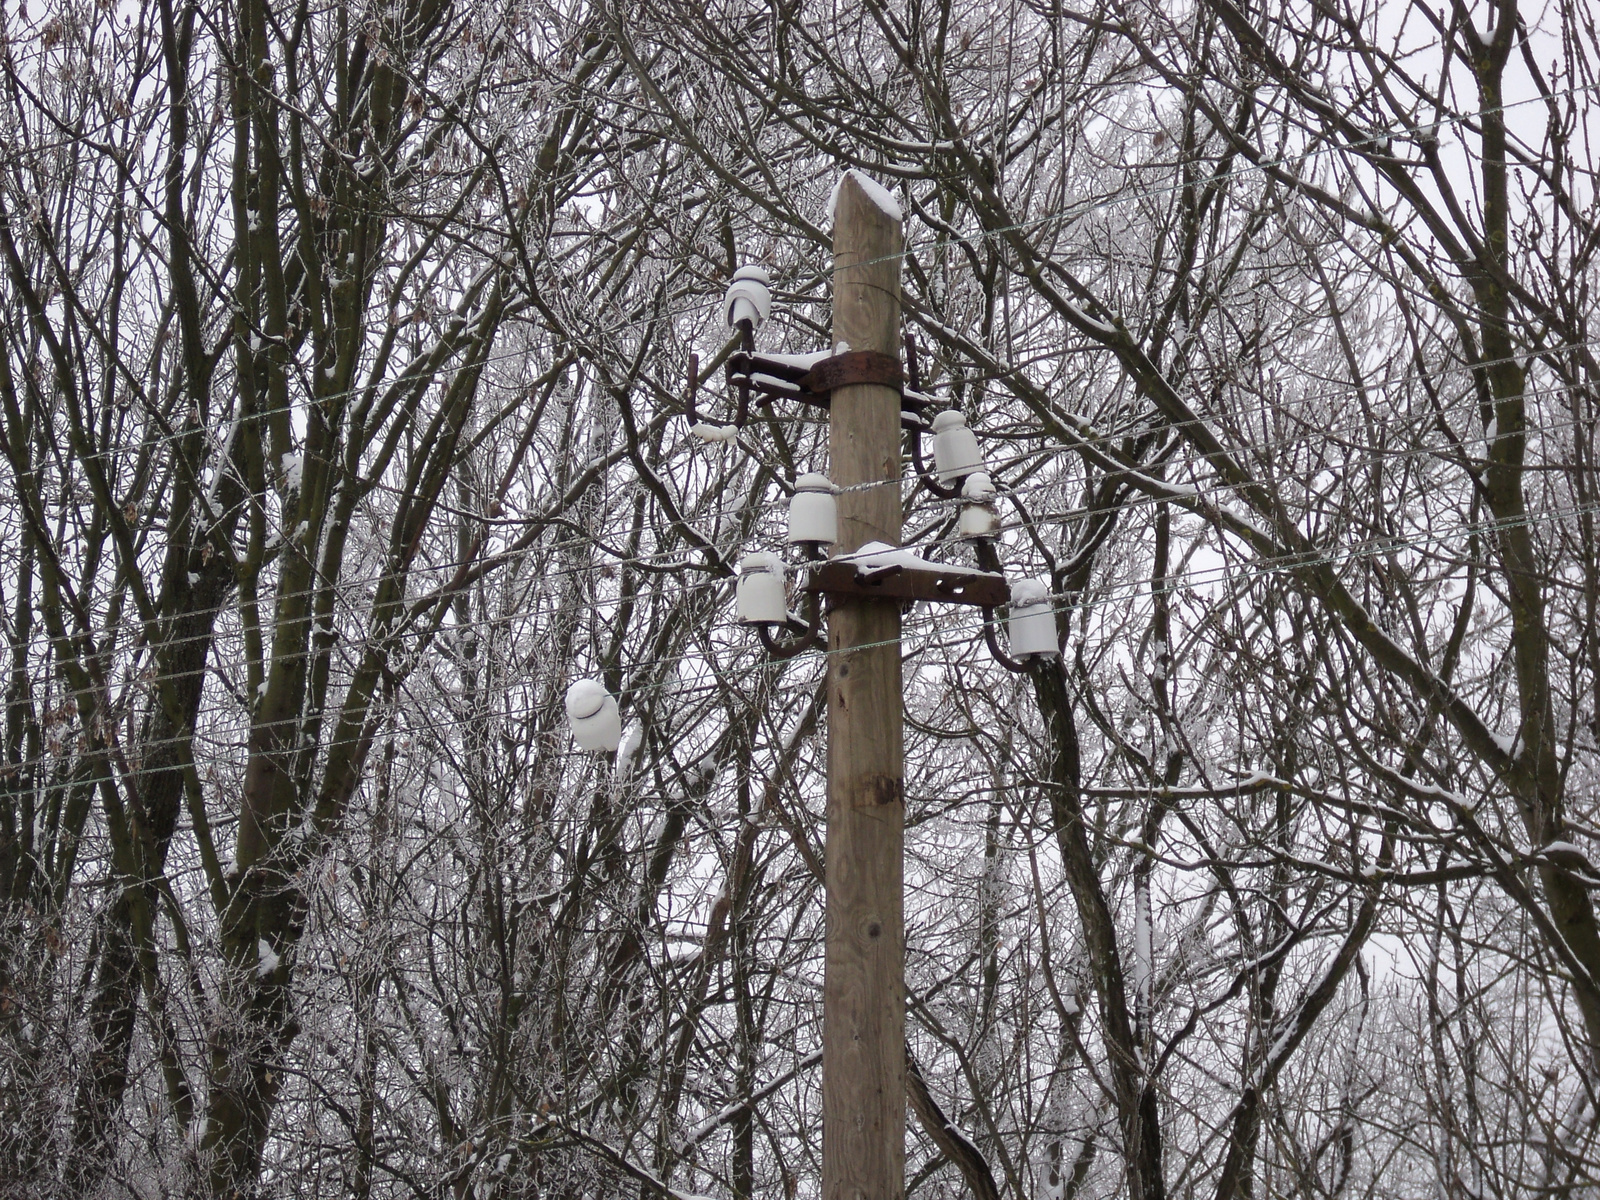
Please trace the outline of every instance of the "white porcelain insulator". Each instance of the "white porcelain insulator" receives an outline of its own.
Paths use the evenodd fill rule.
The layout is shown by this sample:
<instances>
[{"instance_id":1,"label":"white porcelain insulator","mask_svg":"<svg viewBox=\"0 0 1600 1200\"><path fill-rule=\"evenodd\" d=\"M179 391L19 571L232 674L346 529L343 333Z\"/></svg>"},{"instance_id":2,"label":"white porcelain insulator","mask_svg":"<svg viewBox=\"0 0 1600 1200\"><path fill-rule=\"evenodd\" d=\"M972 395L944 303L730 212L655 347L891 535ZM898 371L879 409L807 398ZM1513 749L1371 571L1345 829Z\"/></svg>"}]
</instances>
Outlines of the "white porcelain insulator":
<instances>
[{"instance_id":1,"label":"white porcelain insulator","mask_svg":"<svg viewBox=\"0 0 1600 1200\"><path fill-rule=\"evenodd\" d=\"M999 516L993 505L986 503L977 503L969 502L962 505L958 517L958 535L964 539L982 539L996 536L999 525Z\"/></svg>"},{"instance_id":2,"label":"white porcelain insulator","mask_svg":"<svg viewBox=\"0 0 1600 1200\"><path fill-rule=\"evenodd\" d=\"M1036 655L1057 655L1060 651L1057 637L1054 613L1047 585L1035 580L1023 580L1013 584L1007 631L1012 656L1020 658Z\"/></svg>"},{"instance_id":3,"label":"white porcelain insulator","mask_svg":"<svg viewBox=\"0 0 1600 1200\"><path fill-rule=\"evenodd\" d=\"M575 743L584 751L615 752L620 744L622 729L619 709L616 699L607 692L603 684L596 680L579 680L572 684L566 692L565 705Z\"/></svg>"},{"instance_id":4,"label":"white porcelain insulator","mask_svg":"<svg viewBox=\"0 0 1600 1200\"><path fill-rule=\"evenodd\" d=\"M768 273L763 266L748 264L735 271L724 296L724 311L728 326L734 329L742 320L748 320L757 328L770 316L771 302Z\"/></svg>"},{"instance_id":5,"label":"white porcelain insulator","mask_svg":"<svg viewBox=\"0 0 1600 1200\"><path fill-rule=\"evenodd\" d=\"M837 541L837 505L834 486L824 475L809 473L798 477L789 505L787 542L792 543L813 543L830 545Z\"/></svg>"},{"instance_id":6,"label":"white porcelain insulator","mask_svg":"<svg viewBox=\"0 0 1600 1200\"><path fill-rule=\"evenodd\" d=\"M980 503L991 502L996 498L997 491L990 476L986 472L980 471L967 475L962 488L963 499Z\"/></svg>"},{"instance_id":7,"label":"white porcelain insulator","mask_svg":"<svg viewBox=\"0 0 1600 1200\"><path fill-rule=\"evenodd\" d=\"M788 618L781 560L768 552L747 555L740 563L740 573L736 588L736 608L739 621L747 624L782 625Z\"/></svg>"},{"instance_id":8,"label":"white porcelain insulator","mask_svg":"<svg viewBox=\"0 0 1600 1200\"><path fill-rule=\"evenodd\" d=\"M982 471L984 465L976 437L968 426L965 415L960 410L948 409L938 414L933 422L935 471L940 483L946 484Z\"/></svg>"}]
</instances>

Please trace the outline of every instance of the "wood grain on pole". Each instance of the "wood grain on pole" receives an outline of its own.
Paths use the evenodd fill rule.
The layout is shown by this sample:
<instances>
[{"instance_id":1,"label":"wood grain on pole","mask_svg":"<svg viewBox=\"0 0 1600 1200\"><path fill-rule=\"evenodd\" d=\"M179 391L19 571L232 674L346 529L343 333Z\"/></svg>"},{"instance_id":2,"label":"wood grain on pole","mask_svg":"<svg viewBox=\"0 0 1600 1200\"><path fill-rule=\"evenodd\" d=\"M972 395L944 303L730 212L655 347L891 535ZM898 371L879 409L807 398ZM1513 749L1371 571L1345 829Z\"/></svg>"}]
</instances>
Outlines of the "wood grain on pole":
<instances>
[{"instance_id":1,"label":"wood grain on pole","mask_svg":"<svg viewBox=\"0 0 1600 1200\"><path fill-rule=\"evenodd\" d=\"M898 1200L903 1196L905 1119L902 696L899 601L850 598L835 606L829 619L828 775L823 1073L823 1200ZM856 349L899 355L902 228L847 175L837 192L835 213L834 338ZM901 478L900 402L896 390L879 384L855 384L833 391L830 415L831 478L842 487ZM848 552L873 539L899 546L902 528L901 487L895 482L839 495L839 552Z\"/></svg>"}]
</instances>

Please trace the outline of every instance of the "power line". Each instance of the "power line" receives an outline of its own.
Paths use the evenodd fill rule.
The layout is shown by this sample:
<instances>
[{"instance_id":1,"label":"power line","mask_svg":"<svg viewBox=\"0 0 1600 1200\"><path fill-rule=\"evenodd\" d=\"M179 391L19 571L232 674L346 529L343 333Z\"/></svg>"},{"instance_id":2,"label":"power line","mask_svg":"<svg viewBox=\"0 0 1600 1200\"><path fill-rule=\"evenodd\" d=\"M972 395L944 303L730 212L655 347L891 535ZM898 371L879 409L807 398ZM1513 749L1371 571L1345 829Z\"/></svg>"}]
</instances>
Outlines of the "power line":
<instances>
[{"instance_id":1,"label":"power line","mask_svg":"<svg viewBox=\"0 0 1600 1200\"><path fill-rule=\"evenodd\" d=\"M1347 151L1352 148L1392 140L1390 134L1374 134L1371 138L1348 141L1339 145L1311 149L1258 163L1252 162L1198 182L1190 181L1141 190L1137 195L1118 195L1061 209L1009 225L957 237L958 241L982 241L1035 227L1057 219L1071 222L1093 213L1144 201L1155 196L1173 194L1192 188L1241 178L1273 168ZM1600 89L1600 81L1586 85L1578 85L1548 94L1444 117L1431 123L1432 127L1465 125L1484 116ZM631 329L642 328L687 315L721 309L720 301L707 300L664 316L660 313L610 325L597 336L604 338ZM339 391L318 396L319 400L350 399L365 391L394 384L404 373L402 369L401 375L384 383L374 380ZM483 366L525 357L528 352L525 347L502 354L485 356ZM139 443L139 449L190 435L194 431L179 431ZM915 253L924 243L906 246L899 254L880 259L864 260L859 265L902 258ZM1163 165L1168 169L1180 167L1181 161ZM1597 343L1589 342L1580 345L1591 346Z\"/></svg>"},{"instance_id":2,"label":"power line","mask_svg":"<svg viewBox=\"0 0 1600 1200\"><path fill-rule=\"evenodd\" d=\"M664 566L689 570L705 568L681 556L692 547L622 557L614 555L592 534L579 534L567 539L538 543L514 553L413 565L405 572L409 578L456 571L474 563L504 563L579 546L598 547L609 556L603 567L620 568L632 566L658 570ZM1075 445L1021 452L990 466L993 474L1007 467L1037 462L1044 457L1078 456ZM336 595L353 610L348 593L373 587L397 576L386 573L354 579L342 579L331 585ZM1001 531L1051 528L1069 520L1091 515L1087 509L1075 513L1002 523ZM1421 446L1382 452L1388 462L1440 455L1450 448ZM185 609L162 617L213 617L236 610L238 603L231 601L205 608ZM1214 483L1198 486L1192 495L1214 501L1238 490L1243 485ZM1002 488L1001 495L1026 495L1063 486L1060 480L1048 480L1028 485ZM594 572L596 566L544 569L541 579L574 577ZM1524 395L1557 395L1589 390L1589 385L1579 384L1543 389L1528 389ZM270 603L319 595L325 587L315 585L296 593L271 593ZM658 516L655 526L699 532L694 523ZM1545 433L1582 426L1582 420L1574 419L1542 425L1534 432ZM1286 440L1282 442L1250 443L1244 448L1259 454L1296 443ZM753 507L752 515L773 513L787 505L782 497ZM1122 501L1120 510L1164 502L1161 497L1140 497ZM1085 443L1105 445L1129 435L1126 431L1106 433ZM930 496L926 501L930 507L957 507L964 501ZM540 520L523 521L473 516L469 520L527 526ZM849 490L883 486L905 486L916 478L911 477L859 486ZM585 610L614 606L618 599L580 603ZM1295 398L1300 402L1346 393L1346 389ZM55 641L46 631L38 630L33 638L40 646ZM186 639L172 639L161 643L165 647L181 645ZM1159 428L1176 428L1183 423L1164 424ZM728 546L725 553L737 553L737 546ZM677 561L661 563L663 557L676 557ZM630 481L634 486L643 486L637 478ZM1263 405L1261 412L1273 411L1272 407ZM211 638L213 634L197 634L198 638ZM395 495L405 495L401 489L393 488ZM453 624L445 628L460 629L465 626ZM560 518L562 524L575 524ZM547 516L542 523L553 523Z\"/></svg>"},{"instance_id":3,"label":"power line","mask_svg":"<svg viewBox=\"0 0 1600 1200\"><path fill-rule=\"evenodd\" d=\"M985 231L982 236L989 237L1031 226L1060 217L1075 219L1089 212L1119 204L1136 202L1153 194L1160 194L1164 191L1171 191L1192 186L1190 182L1167 189L1158 189L1154 191L1147 191L1138 196L1122 196L1074 210L1067 210L1045 215L1017 225L994 230ZM1289 156L1279 160L1280 164L1284 162L1301 161L1318 154L1338 152L1342 147L1330 147L1321 150L1309 151L1299 155ZM364 580L348 582L342 581L334 585L337 594L349 588L368 586L375 581ZM486 362L502 361L514 358L526 357L527 351L524 347L515 351L509 351L503 356L491 356ZM616 565L647 565L656 555L639 557L621 561ZM653 317L611 328L613 333L622 328L653 323L661 318ZM545 575L576 575L593 568L574 568L569 571L546 572ZM1523 104L1540 103L1545 99L1541 97L1500 106L1502 109L1516 107ZM1012 523L1008 528L1039 527L1045 522L1037 521ZM621 601L617 600L598 601L586 606L595 609L612 606ZM1397 543L1397 539L1386 538L1377 540L1384 550L1392 549ZM347 651L351 648L367 644L359 641L347 641L339 644L338 649ZM1432 454L1438 451L1423 448L1417 448L1410 451L1399 452L1403 454ZM1232 172L1228 175L1243 174L1248 171L1263 170L1264 166L1253 165L1249 168L1242 168L1237 172ZM642 669L647 666L661 664L672 660L662 659L653 664L647 662L634 664L634 669ZM353 395L372 386L378 386L375 382L361 387L350 389L345 395ZM421 568L421 570L442 570L449 569L449 563ZM1360 550L1345 550L1342 557L1360 557ZM483 624L499 624L506 618L484 618ZM1452 118L1440 123L1462 122L1470 118L1467 114L1457 118ZM893 480L881 485L870 486L903 486L904 480ZM234 605L218 605L212 611L214 615L226 609L232 609ZM531 554L541 550L548 552L554 547L531 548L524 553ZM704 581L703 586L720 586L721 580ZM1210 490L1214 493L1223 490L1232 490L1228 485L1221 485ZM689 312L702 311L711 306L707 304L690 309ZM462 625L452 625L448 627L452 632L462 630ZM570 544L578 544L591 541L591 539L575 539ZM1485 109L1474 115L1481 116L1496 109ZM1018 461L1033 458L1037 455L1018 456ZM1589 89L1589 87L1571 89L1568 94ZM1570 386L1562 389L1552 389L1552 391L1570 391L1575 389ZM1351 388L1341 388L1336 394L1346 394ZM1039 488L1056 485L1052 484L1038 484ZM1580 508L1568 512L1591 511ZM1469 364L1476 368L1487 364ZM1225 178L1229 176L1218 176L1213 178L1212 182L1219 178ZM1416 544L1401 540L1399 544ZM1106 438L1122 435L1107 434ZM388 485L380 484L376 485L388 489ZM690 585L690 590L702 585ZM669 524L688 524L674 521ZM1562 347L1563 351L1576 347ZM1471 529L1471 526L1464 526L1463 529ZM1582 343L1587 346L1596 343ZM392 489L398 493L400 489ZM1255 447L1258 451L1262 447ZM1095 603L1106 602L1102 600ZM186 436L182 434L174 436ZM341 593L341 599L345 598ZM281 596L277 599L286 598Z\"/></svg>"},{"instance_id":4,"label":"power line","mask_svg":"<svg viewBox=\"0 0 1600 1200\"><path fill-rule=\"evenodd\" d=\"M456 571L475 562L507 562L536 555L557 553L572 546L598 546L610 556L604 566L616 568L635 566L646 568L677 567L696 570L697 564L681 557L664 565L658 561L665 556L681 556L681 550L663 550L641 555L618 557L601 545L593 534L580 534L568 539L541 543L505 556L489 555L467 560L455 559L409 567L406 575L413 577ZM386 573L359 579L341 580L331 585L336 596L353 610L348 593L373 587L394 577ZM1022 529L1042 530L1091 513L1085 512L1002 523L1002 531ZM1022 452L993 466L996 473L1009 465L1037 462L1042 455L1077 455L1076 447L1065 446L1049 450ZM1193 495L1214 501L1238 490L1239 484L1215 483L1198 487ZM225 602L208 608L192 609L163 616L216 616L236 610L236 602ZM1388 461L1437 455L1443 448L1415 447L1384 454ZM574 577L594 572L595 566L546 569L540 576L546 579ZM1005 488L1002 494L1022 495L1062 486L1059 481L1050 480L1023 487ZM273 593L269 603L320 595L325 587L315 585L299 593ZM1587 385L1565 385L1558 388L1530 390L1528 394L1561 394L1587 389ZM1161 497L1141 497L1123 501L1119 508L1132 508L1163 502ZM585 610L595 610L614 606L621 598L579 603ZM1583 423L1577 419L1540 426L1540 432L1576 427ZM658 519L656 524L669 528L696 529L692 522ZM785 500L779 499L757 506L756 513L770 513L784 506ZM1261 453L1287 443L1252 444L1246 448ZM933 506L957 506L961 501L932 497ZM55 641L41 629L34 636L40 646ZM904 486L911 479L905 478L866 486ZM1102 434L1102 443L1126 436L1125 432ZM162 646L177 646L187 639L172 639ZM457 630L467 627L454 622L445 628ZM730 545L725 553L737 553L737 547ZM711 580L706 586L717 586L722 580ZM196 634L197 638L210 638L214 634ZM497 623L498 618L490 618L485 624ZM315 621L314 615L308 615L306 621Z\"/></svg>"},{"instance_id":5,"label":"power line","mask_svg":"<svg viewBox=\"0 0 1600 1200\"><path fill-rule=\"evenodd\" d=\"M1285 560L1264 562L1244 567L1223 566L1203 568L1168 576L1163 582L1170 588L1246 581L1300 571L1321 563L1353 561L1391 552L1399 546L1420 549L1429 544L1438 544L1465 531L1484 533L1524 525L1536 525L1554 517L1600 513L1599 503L1537 513L1516 521L1491 520L1463 526L1427 539L1375 538L1366 544L1314 557L1297 555ZM1053 595L1052 613L1082 612L1117 604L1148 593L1151 581L1143 580L1121 585L1093 597ZM638 676L649 669L709 661L706 653L694 652L635 661L626 665L629 672ZM624 687L623 696L630 699L656 692L681 696L695 691L679 683L665 681L653 684L636 684ZM737 678L782 669L786 663L765 660L731 673ZM161 746L188 743L191 739L181 735L163 739L152 739L137 744L141 755ZM53 756L43 755L8 765L10 769L50 762ZM479 719L475 717L453 722L431 722L434 729L463 727ZM805 658L811 662L825 661L835 652L822 649ZM299 724L306 714L298 713L278 724L291 727ZM721 684L715 680L700 686L707 692L720 692ZM250 729L272 728L273 724L246 719ZM525 717L542 710L530 708L511 715ZM905 644L905 637L873 645ZM705 580L700 586L722 584L724 580ZM948 624L929 617L928 624ZM46 784L37 786L49 789L59 785ZM729 672L719 671L719 680ZM70 780L58 786L69 787Z\"/></svg>"}]
</instances>

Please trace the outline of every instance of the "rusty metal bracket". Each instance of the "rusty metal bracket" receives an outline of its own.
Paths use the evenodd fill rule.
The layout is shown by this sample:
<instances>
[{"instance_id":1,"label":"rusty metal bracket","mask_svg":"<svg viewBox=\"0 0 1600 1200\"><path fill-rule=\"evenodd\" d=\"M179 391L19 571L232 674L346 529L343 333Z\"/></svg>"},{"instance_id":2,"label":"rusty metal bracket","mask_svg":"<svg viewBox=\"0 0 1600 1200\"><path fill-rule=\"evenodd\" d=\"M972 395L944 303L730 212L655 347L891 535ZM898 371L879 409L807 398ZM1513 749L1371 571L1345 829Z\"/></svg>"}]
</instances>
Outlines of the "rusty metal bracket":
<instances>
[{"instance_id":1,"label":"rusty metal bracket","mask_svg":"<svg viewBox=\"0 0 1600 1200\"><path fill-rule=\"evenodd\" d=\"M858 384L876 384L889 387L899 391L904 387L904 376L900 361L892 356L873 351L851 351L821 360L798 382L811 393L830 393L837 388Z\"/></svg>"},{"instance_id":2,"label":"rusty metal bracket","mask_svg":"<svg viewBox=\"0 0 1600 1200\"><path fill-rule=\"evenodd\" d=\"M897 566L864 569L848 561L828 562L812 570L805 588L833 598L858 598L964 604L985 608L991 608L1009 603L1009 590L1003 576L969 571L943 571Z\"/></svg>"},{"instance_id":3,"label":"rusty metal bracket","mask_svg":"<svg viewBox=\"0 0 1600 1200\"><path fill-rule=\"evenodd\" d=\"M752 324L746 320L739 325L741 347L725 360L727 382L740 398L733 424L740 429L748 422L751 397L766 405L778 399L795 400L828 409L834 389L857 384L875 384L892 388L900 395L901 427L910 433L920 476L928 477L920 461L920 436L929 429L925 414L933 401L922 392L916 342L912 334L905 334L906 358L904 366L895 356L873 351L851 351L819 358L808 355L769 355L756 352ZM689 355L684 411L692 425L702 418L696 403L698 389L705 381L699 377L699 355ZM929 484L939 495L938 485Z\"/></svg>"},{"instance_id":4,"label":"rusty metal bracket","mask_svg":"<svg viewBox=\"0 0 1600 1200\"><path fill-rule=\"evenodd\" d=\"M871 351L853 351L827 357L804 366L796 365L792 356L767 356L747 349L732 354L727 361L729 385L753 391L761 402L783 399L796 400L828 409L833 389L856 384L876 384L892 388L901 394L901 410L918 418L928 406L927 397L905 387L905 376L901 363L893 356Z\"/></svg>"}]
</instances>

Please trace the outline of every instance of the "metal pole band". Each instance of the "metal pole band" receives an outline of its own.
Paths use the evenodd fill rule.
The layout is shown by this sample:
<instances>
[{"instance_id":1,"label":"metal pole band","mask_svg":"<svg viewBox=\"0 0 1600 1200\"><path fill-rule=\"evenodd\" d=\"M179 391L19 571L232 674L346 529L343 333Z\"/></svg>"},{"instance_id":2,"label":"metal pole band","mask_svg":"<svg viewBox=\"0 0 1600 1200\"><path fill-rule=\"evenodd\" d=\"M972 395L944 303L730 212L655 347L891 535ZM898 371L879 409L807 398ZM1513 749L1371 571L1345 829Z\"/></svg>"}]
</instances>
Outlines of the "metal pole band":
<instances>
[{"instance_id":1,"label":"metal pole band","mask_svg":"<svg viewBox=\"0 0 1600 1200\"><path fill-rule=\"evenodd\" d=\"M799 381L802 386L813 393L828 393L840 387L856 384L878 384L899 390L903 388L904 376L901 363L896 357L873 351L853 351L832 356L816 363Z\"/></svg>"}]
</instances>

